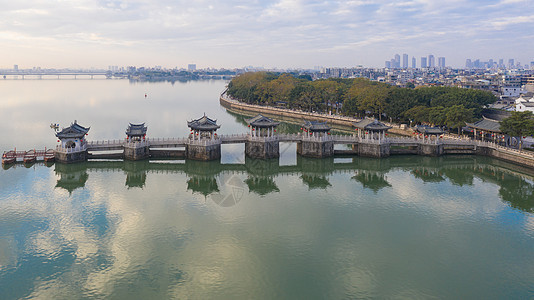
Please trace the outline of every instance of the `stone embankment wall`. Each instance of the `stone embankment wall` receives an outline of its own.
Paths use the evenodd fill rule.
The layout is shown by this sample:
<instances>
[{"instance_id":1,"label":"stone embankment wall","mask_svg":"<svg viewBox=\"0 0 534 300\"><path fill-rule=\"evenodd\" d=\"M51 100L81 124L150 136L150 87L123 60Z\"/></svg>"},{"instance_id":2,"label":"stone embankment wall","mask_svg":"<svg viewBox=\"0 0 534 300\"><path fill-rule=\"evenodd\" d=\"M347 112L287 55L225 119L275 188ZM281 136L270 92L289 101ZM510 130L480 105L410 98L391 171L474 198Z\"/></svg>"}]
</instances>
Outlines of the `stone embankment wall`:
<instances>
[{"instance_id":1,"label":"stone embankment wall","mask_svg":"<svg viewBox=\"0 0 534 300\"><path fill-rule=\"evenodd\" d=\"M352 123L361 120L355 118L333 115L306 112L287 109L256 105L252 105L228 99L222 96L220 98L220 104L231 111L234 112L245 115L254 116L259 113L266 116L275 118L294 123L301 123L304 121L314 121L327 122L332 128L344 131L353 131L354 129ZM390 132L399 135L411 136L414 132L410 130L401 128L398 124L389 124L386 122L382 122L385 124L394 127L388 131Z\"/></svg>"}]
</instances>

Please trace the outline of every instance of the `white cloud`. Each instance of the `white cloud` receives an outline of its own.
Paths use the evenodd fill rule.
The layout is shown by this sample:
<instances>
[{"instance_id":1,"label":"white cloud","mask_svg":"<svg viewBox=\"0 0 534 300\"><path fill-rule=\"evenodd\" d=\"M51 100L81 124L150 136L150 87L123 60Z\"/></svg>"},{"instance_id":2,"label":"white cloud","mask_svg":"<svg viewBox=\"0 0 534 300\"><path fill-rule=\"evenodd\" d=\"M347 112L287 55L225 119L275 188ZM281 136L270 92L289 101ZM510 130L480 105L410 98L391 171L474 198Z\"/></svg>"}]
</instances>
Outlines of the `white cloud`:
<instances>
[{"instance_id":1,"label":"white cloud","mask_svg":"<svg viewBox=\"0 0 534 300\"><path fill-rule=\"evenodd\" d=\"M482 56L500 56L513 57L525 62L532 59L516 49L533 47L531 40L520 39L534 30L530 17L523 14L533 5L530 1L500 1L498 7L487 2L473 1L442 1L418 0L394 2L378 0L328 1L281 0L273 3L264 1L174 1L169 0L153 1L144 0L130 1L60 1L2 1L3 9L0 13L0 41L4 46L0 53L6 60L3 65L9 66L15 63L22 65L28 60L50 65L58 65L54 52L63 52L61 63L70 66L77 60L77 53L100 51L101 57L85 62L90 65L140 64L181 65L193 60L207 65L218 66L267 65L290 66L295 63L311 66L320 64L352 65L352 57L346 54L367 55L366 65L380 65L389 56L401 51L417 56L422 55L421 44L425 47L424 51L437 53L462 62L472 52ZM502 53L495 52L503 39L513 40L517 46ZM472 44L473 36L488 41ZM458 44L466 47L466 53L458 53ZM521 23L523 28L508 29ZM20 47L27 47L26 51L16 51ZM301 57L301 61L295 61L293 57ZM325 49L333 51L325 54ZM126 51L132 55L122 55ZM267 52L265 56L257 54Z\"/></svg>"}]
</instances>

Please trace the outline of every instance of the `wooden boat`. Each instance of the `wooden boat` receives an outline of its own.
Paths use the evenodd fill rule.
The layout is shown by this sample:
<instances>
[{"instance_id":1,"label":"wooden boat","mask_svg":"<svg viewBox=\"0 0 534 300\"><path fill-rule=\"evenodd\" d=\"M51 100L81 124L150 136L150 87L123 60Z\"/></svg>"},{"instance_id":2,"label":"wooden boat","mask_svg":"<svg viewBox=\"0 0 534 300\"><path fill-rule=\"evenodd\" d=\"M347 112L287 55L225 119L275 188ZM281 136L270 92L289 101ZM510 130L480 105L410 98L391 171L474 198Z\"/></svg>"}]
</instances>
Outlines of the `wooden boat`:
<instances>
[{"instance_id":1,"label":"wooden boat","mask_svg":"<svg viewBox=\"0 0 534 300\"><path fill-rule=\"evenodd\" d=\"M26 164L30 163L34 163L36 160L37 159L36 152L35 150L30 150L26 152L23 158L23 162Z\"/></svg>"},{"instance_id":2,"label":"wooden boat","mask_svg":"<svg viewBox=\"0 0 534 300\"><path fill-rule=\"evenodd\" d=\"M47 149L49 150L46 150L44 157L44 161L47 162L54 162L55 160L54 151L51 149Z\"/></svg>"},{"instance_id":3,"label":"wooden boat","mask_svg":"<svg viewBox=\"0 0 534 300\"><path fill-rule=\"evenodd\" d=\"M2 156L2 165L6 165L15 163L16 161L16 157L15 155L11 155L13 154L12 151L8 151L10 152L4 152L4 154Z\"/></svg>"}]
</instances>

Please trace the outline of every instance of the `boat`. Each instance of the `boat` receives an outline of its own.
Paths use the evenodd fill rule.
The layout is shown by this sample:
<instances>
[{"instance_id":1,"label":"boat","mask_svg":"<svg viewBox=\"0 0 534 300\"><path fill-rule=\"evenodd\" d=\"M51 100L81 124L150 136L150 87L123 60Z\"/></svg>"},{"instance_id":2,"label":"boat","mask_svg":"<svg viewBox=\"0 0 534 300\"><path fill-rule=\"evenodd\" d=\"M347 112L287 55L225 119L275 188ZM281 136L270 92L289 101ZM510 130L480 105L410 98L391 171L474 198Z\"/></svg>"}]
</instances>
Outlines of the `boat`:
<instances>
[{"instance_id":1,"label":"boat","mask_svg":"<svg viewBox=\"0 0 534 300\"><path fill-rule=\"evenodd\" d=\"M45 162L54 162L55 160L54 151L51 149L49 149L45 151L45 153L44 158L43 158Z\"/></svg>"},{"instance_id":2,"label":"boat","mask_svg":"<svg viewBox=\"0 0 534 300\"><path fill-rule=\"evenodd\" d=\"M29 150L24 154L23 161L26 164L33 163L35 162L37 157L36 155L36 151L34 150Z\"/></svg>"}]
</instances>

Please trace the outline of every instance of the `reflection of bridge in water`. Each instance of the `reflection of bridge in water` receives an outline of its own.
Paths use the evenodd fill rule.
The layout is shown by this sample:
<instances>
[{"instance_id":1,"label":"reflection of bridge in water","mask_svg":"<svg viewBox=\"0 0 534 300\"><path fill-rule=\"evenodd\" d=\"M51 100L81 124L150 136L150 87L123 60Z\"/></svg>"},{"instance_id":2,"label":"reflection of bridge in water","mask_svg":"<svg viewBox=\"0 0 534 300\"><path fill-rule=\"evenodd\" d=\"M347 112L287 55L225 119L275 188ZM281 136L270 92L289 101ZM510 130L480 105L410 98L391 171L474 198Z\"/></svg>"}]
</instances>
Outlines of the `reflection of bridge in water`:
<instances>
[{"instance_id":1,"label":"reflection of bridge in water","mask_svg":"<svg viewBox=\"0 0 534 300\"><path fill-rule=\"evenodd\" d=\"M281 191L274 178L278 177L299 175L302 183L310 189L327 189L332 186L328 178L334 174L351 174L351 179L361 184L364 189L368 189L376 193L385 188L392 187L387 177L387 173L398 170L409 172L414 177L428 183L448 181L457 186L474 185L475 178L498 185L501 198L512 206L527 212L534 212L534 178L528 169L520 169L516 166L502 161L481 157L445 157L435 158L415 156L403 156L379 160L360 157L341 159L328 158L319 160L297 156L297 165L279 165L279 159L264 160L247 158L245 163L222 164L218 161L203 161L185 160L181 163L173 163L153 161L93 161L71 165L55 164L55 171L59 178L56 186L67 190L71 193L78 188L85 186L91 172L124 172L126 176L125 185L129 188L144 188L149 174L168 174L181 173L186 175L187 190L210 198L221 207L235 205L240 199L236 194L226 195L220 191L225 186L230 186L234 193L253 193L263 196ZM228 179L221 183L223 178Z\"/></svg>"}]
</instances>

